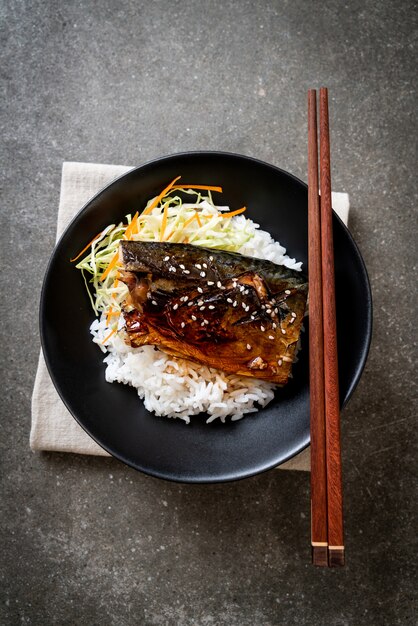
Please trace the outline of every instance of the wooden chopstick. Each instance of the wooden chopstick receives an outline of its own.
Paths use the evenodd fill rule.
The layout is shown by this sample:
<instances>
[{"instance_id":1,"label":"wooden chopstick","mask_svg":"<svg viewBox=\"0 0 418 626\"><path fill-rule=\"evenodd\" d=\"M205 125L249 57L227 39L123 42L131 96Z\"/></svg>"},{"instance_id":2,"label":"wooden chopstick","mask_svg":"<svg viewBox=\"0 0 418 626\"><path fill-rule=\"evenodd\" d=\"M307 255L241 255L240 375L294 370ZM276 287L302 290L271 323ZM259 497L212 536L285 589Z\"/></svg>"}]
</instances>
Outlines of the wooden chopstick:
<instances>
[{"instance_id":1,"label":"wooden chopstick","mask_svg":"<svg viewBox=\"0 0 418 626\"><path fill-rule=\"evenodd\" d=\"M341 458L338 371L336 328L335 289L331 192L328 92L326 88L321 88L319 96L320 110L319 120L320 150L319 164L321 193L319 198L318 179L318 154L316 100L316 90L308 90L308 247L310 295L309 299L310 335L310 406L311 440L311 538L313 563L322 566L336 566L344 564Z\"/></svg>"},{"instance_id":2,"label":"wooden chopstick","mask_svg":"<svg viewBox=\"0 0 418 626\"><path fill-rule=\"evenodd\" d=\"M318 176L318 156L316 90L309 90L308 95L308 254L309 276L309 351L310 397L311 475L311 534L312 560L315 565L324 566L328 565L327 479L326 472L325 408L324 391L324 360L322 286L321 235Z\"/></svg>"},{"instance_id":3,"label":"wooden chopstick","mask_svg":"<svg viewBox=\"0 0 418 626\"><path fill-rule=\"evenodd\" d=\"M330 566L344 565L343 513L342 502L342 487L339 392L336 321L334 258L332 215L330 159L329 117L328 106L328 92L327 88L321 88L319 93L320 123L320 153L321 221L322 275L324 333L324 376L326 451L327 484L328 532L328 558Z\"/></svg>"}]
</instances>

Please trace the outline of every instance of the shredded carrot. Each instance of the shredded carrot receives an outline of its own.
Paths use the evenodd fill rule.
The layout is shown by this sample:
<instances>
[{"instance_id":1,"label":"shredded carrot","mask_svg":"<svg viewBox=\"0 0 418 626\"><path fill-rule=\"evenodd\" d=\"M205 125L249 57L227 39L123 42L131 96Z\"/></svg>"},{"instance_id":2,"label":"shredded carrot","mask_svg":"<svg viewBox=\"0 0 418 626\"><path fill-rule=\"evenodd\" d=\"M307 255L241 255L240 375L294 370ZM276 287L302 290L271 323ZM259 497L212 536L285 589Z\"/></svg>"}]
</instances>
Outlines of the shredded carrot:
<instances>
[{"instance_id":1,"label":"shredded carrot","mask_svg":"<svg viewBox=\"0 0 418 626\"><path fill-rule=\"evenodd\" d=\"M116 331L116 328L114 328L104 339L101 343L103 344L101 345L104 345Z\"/></svg>"},{"instance_id":2,"label":"shredded carrot","mask_svg":"<svg viewBox=\"0 0 418 626\"><path fill-rule=\"evenodd\" d=\"M174 229L165 237L164 241L169 241L172 236L174 233Z\"/></svg>"},{"instance_id":3,"label":"shredded carrot","mask_svg":"<svg viewBox=\"0 0 418 626\"><path fill-rule=\"evenodd\" d=\"M103 231L102 231L96 235L78 254L77 256L71 259L70 258L70 262L73 262L77 260L98 238L102 235Z\"/></svg>"},{"instance_id":4,"label":"shredded carrot","mask_svg":"<svg viewBox=\"0 0 418 626\"><path fill-rule=\"evenodd\" d=\"M116 252L105 271L102 275L100 279L102 281L104 281L107 276L108 276L110 272L115 266L118 260L119 254L119 252Z\"/></svg>"},{"instance_id":5,"label":"shredded carrot","mask_svg":"<svg viewBox=\"0 0 418 626\"><path fill-rule=\"evenodd\" d=\"M141 215L146 215L150 213L159 203L161 199L165 197L165 196L172 188L174 184L181 176L179 176L169 183L163 190L154 200L150 205L150 206L143 211Z\"/></svg>"},{"instance_id":6,"label":"shredded carrot","mask_svg":"<svg viewBox=\"0 0 418 626\"><path fill-rule=\"evenodd\" d=\"M119 316L120 314L120 312L116 310L117 311L112 311L111 308L110 308L106 318L106 322L108 326L109 325L109 321L111 317Z\"/></svg>"},{"instance_id":7,"label":"shredded carrot","mask_svg":"<svg viewBox=\"0 0 418 626\"><path fill-rule=\"evenodd\" d=\"M134 233L134 231L137 227L138 213L138 211L137 211L131 221L131 222L126 229L124 236L125 238L129 240Z\"/></svg>"},{"instance_id":8,"label":"shredded carrot","mask_svg":"<svg viewBox=\"0 0 418 626\"><path fill-rule=\"evenodd\" d=\"M185 237L183 241L183 243L188 244L189 242L189 238L187 237Z\"/></svg>"},{"instance_id":9,"label":"shredded carrot","mask_svg":"<svg viewBox=\"0 0 418 626\"><path fill-rule=\"evenodd\" d=\"M168 202L164 204L164 209L162 221L160 235L160 240L162 243L163 239L165 230L167 225L168 213Z\"/></svg>"},{"instance_id":10,"label":"shredded carrot","mask_svg":"<svg viewBox=\"0 0 418 626\"><path fill-rule=\"evenodd\" d=\"M232 217L241 213L245 211L246 209L245 205L244 207L243 207L232 212L220 213L218 215L219 217L228 218Z\"/></svg>"},{"instance_id":11,"label":"shredded carrot","mask_svg":"<svg viewBox=\"0 0 418 626\"><path fill-rule=\"evenodd\" d=\"M218 186L202 185L191 185L183 184L181 185L175 185L171 188L174 190L179 189L195 189L211 191L216 191L222 193L222 187Z\"/></svg>"},{"instance_id":12,"label":"shredded carrot","mask_svg":"<svg viewBox=\"0 0 418 626\"><path fill-rule=\"evenodd\" d=\"M109 325L110 318L116 315L119 315L119 311L113 311L112 306L110 306L106 317L106 324Z\"/></svg>"},{"instance_id":13,"label":"shredded carrot","mask_svg":"<svg viewBox=\"0 0 418 626\"><path fill-rule=\"evenodd\" d=\"M193 216L186 221L183 225L183 229L187 227L195 218L196 220L197 212L195 212Z\"/></svg>"},{"instance_id":14,"label":"shredded carrot","mask_svg":"<svg viewBox=\"0 0 418 626\"><path fill-rule=\"evenodd\" d=\"M199 215L196 211L195 213L195 217L198 223L199 227L202 227L202 224L200 220Z\"/></svg>"},{"instance_id":15,"label":"shredded carrot","mask_svg":"<svg viewBox=\"0 0 418 626\"><path fill-rule=\"evenodd\" d=\"M132 235L137 234L139 231L138 216L139 218L138 213L137 211L134 221L135 222L134 226L132 230Z\"/></svg>"}]
</instances>

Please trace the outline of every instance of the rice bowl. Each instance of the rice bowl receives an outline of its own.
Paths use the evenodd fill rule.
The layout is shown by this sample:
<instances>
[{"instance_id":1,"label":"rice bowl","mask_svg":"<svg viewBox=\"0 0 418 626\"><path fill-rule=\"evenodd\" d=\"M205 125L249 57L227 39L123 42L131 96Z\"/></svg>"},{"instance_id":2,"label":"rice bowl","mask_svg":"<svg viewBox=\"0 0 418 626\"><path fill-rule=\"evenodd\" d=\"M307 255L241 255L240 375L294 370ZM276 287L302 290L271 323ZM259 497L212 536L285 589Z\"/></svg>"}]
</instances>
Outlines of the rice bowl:
<instances>
[{"instance_id":1,"label":"rice bowl","mask_svg":"<svg viewBox=\"0 0 418 626\"><path fill-rule=\"evenodd\" d=\"M307 187L303 182L284 170L250 157L222 152L189 152L160 158L133 169L105 187L83 207L66 229L53 252L45 274L40 305L40 331L44 356L54 385L69 411L81 427L103 448L114 457L137 470L159 478L190 483L209 483L236 480L254 475L285 462L309 445L308 350L304 346L294 367L294 376L289 384L276 390L274 399L254 415L237 421L216 419L208 428L204 415L195 416L186 428L180 419L159 418L147 410L131 385L107 383L104 374L103 354L92 340L89 329L95 317L82 280L69 261L97 232L111 221L115 223L132 210L139 209L169 181L180 172L192 182L215 182L225 188L225 203L234 208L244 201L248 204L248 215L276 240L284 244L291 254L307 268ZM333 215L336 267L338 340L341 402L344 406L355 389L364 367L370 343L372 315L371 292L363 259L351 235L338 217Z\"/></svg>"}]
</instances>

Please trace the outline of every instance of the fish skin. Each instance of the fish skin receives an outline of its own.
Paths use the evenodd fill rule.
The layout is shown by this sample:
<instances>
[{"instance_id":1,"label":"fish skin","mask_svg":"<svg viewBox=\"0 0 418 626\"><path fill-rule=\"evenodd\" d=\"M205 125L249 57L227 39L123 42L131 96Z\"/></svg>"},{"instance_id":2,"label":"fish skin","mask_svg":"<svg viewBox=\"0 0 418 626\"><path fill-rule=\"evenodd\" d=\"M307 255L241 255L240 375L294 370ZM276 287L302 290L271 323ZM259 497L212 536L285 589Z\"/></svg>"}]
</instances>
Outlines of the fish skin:
<instances>
[{"instance_id":1,"label":"fish skin","mask_svg":"<svg viewBox=\"0 0 418 626\"><path fill-rule=\"evenodd\" d=\"M300 272L266 261L233 253L184 244L120 241L120 257L123 267L120 279L128 285L130 294L123 313L128 337L132 346L155 345L168 354L192 360L227 372L259 378L284 385L288 380L305 312L308 288L306 277Z\"/></svg>"},{"instance_id":2,"label":"fish skin","mask_svg":"<svg viewBox=\"0 0 418 626\"><path fill-rule=\"evenodd\" d=\"M175 278L187 282L191 281L206 282L210 280L223 280L229 277L239 275L247 271L251 271L263 274L264 279L278 290L283 281L287 281L289 287L297 287L308 282L307 279L302 273L266 260L243 256L237 253L220 250L215 250L189 244L179 244L164 242L151 242L129 241L122 240L120 244L120 259L125 270L148 273L156 273L163 277L171 279ZM167 256L176 258L176 265L164 260ZM179 266L183 264L190 274L185 274ZM176 272L170 271L170 266L175 268ZM201 271L205 271L205 276L201 276ZM196 267L196 264L201 265L201 269ZM202 267L205 262L208 268ZM217 261L210 261L211 257Z\"/></svg>"}]
</instances>

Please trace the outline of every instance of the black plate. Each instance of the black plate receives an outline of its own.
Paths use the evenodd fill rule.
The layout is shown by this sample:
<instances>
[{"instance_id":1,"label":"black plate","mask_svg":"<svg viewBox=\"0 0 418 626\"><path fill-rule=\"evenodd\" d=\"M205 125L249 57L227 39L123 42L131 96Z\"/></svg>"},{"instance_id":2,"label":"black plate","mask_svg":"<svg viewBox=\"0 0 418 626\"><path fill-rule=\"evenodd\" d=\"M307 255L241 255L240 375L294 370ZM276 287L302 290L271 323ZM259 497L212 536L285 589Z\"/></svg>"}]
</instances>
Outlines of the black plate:
<instances>
[{"instance_id":1,"label":"black plate","mask_svg":"<svg viewBox=\"0 0 418 626\"><path fill-rule=\"evenodd\" d=\"M146 411L134 390L124 385L105 383L102 354L91 340L88 328L94 317L80 272L69 261L93 236L108 224L122 219L127 213L142 210L147 200L157 194L173 177L182 174L182 182L223 185L222 203L234 209L247 205L247 214L287 248L288 254L303 262L303 268L307 271L307 186L288 173L258 160L233 154L214 152L192 152L165 157L132 170L99 192L73 219L55 248L46 273L41 298L40 319L42 346L51 377L64 403L81 426L109 453L136 469L160 478L190 482L215 482L244 478L271 468L291 458L309 444L308 333L303 335L303 348L291 382L276 394L275 400L262 410L237 422L205 424L205 416L198 416L187 426L183 421L157 417ZM334 214L334 234L341 403L345 404L356 386L366 361L371 335L372 308L370 287L364 263L351 235L338 217Z\"/></svg>"}]
</instances>

